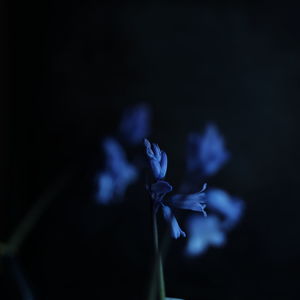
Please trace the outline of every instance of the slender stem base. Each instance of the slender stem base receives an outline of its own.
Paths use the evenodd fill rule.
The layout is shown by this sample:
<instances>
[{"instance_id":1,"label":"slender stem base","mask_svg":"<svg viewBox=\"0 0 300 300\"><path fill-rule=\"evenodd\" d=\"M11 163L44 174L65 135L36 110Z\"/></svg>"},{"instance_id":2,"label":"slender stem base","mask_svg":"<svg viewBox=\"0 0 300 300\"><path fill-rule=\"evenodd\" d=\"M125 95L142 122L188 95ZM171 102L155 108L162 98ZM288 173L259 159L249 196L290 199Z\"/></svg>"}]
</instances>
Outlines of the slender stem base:
<instances>
[{"instance_id":1,"label":"slender stem base","mask_svg":"<svg viewBox=\"0 0 300 300\"><path fill-rule=\"evenodd\" d=\"M156 213L153 212L153 230L154 238L155 252L156 260L155 258L156 264L156 274L158 283L159 293L159 299L161 300L165 300L165 287L163 269L162 258L161 253L159 249L158 232L157 221L156 217Z\"/></svg>"}]
</instances>

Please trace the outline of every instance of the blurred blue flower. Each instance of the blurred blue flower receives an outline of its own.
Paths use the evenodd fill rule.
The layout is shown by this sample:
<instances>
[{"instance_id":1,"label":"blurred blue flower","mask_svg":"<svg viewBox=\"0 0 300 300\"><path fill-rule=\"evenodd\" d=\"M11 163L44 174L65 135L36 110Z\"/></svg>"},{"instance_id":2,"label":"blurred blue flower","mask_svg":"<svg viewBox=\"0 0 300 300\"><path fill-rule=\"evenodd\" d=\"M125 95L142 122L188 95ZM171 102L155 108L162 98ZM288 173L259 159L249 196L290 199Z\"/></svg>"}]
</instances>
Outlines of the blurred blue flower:
<instances>
[{"instance_id":1,"label":"blurred blue flower","mask_svg":"<svg viewBox=\"0 0 300 300\"><path fill-rule=\"evenodd\" d=\"M200 216L193 215L188 218L187 223L187 230L189 235L189 239L187 241L186 247L185 251L187 256L195 256L203 254L207 250L209 246L214 246L219 247L223 245L226 241L226 236L223 230L222 231L222 226L220 220L215 216L209 216L205 218L201 218Z\"/></svg>"},{"instance_id":2,"label":"blurred blue flower","mask_svg":"<svg viewBox=\"0 0 300 300\"><path fill-rule=\"evenodd\" d=\"M213 123L209 123L206 127L205 131L203 136L195 133L190 134L188 138L187 157L187 169L188 173L194 173L199 172L199 175L206 176L214 175L223 165L229 158L229 154L225 148L224 143L224 139L219 133L217 127Z\"/></svg>"},{"instance_id":3,"label":"blurred blue flower","mask_svg":"<svg viewBox=\"0 0 300 300\"><path fill-rule=\"evenodd\" d=\"M164 178L166 174L168 161L166 153L163 151L161 151L158 145L153 143L152 144L146 139L144 139L144 144L146 148L146 153L148 157L154 178L158 180Z\"/></svg>"},{"instance_id":4,"label":"blurred blue flower","mask_svg":"<svg viewBox=\"0 0 300 300\"><path fill-rule=\"evenodd\" d=\"M126 155L120 144L118 143L116 139L111 137L104 139L102 145L104 153L104 158L105 162L104 166L104 170L98 174L98 191L96 197L98 203L103 204L108 204L117 199L123 197L128 185L132 184L137 178L137 169L131 164L127 160Z\"/></svg>"},{"instance_id":5,"label":"blurred blue flower","mask_svg":"<svg viewBox=\"0 0 300 300\"><path fill-rule=\"evenodd\" d=\"M226 230L232 229L240 219L243 213L244 209L244 202L240 199L236 197L231 196L223 190L215 188L211 188L206 192L207 200L207 204L209 208L215 211L220 213L224 216L223 227Z\"/></svg>"},{"instance_id":6,"label":"blurred blue flower","mask_svg":"<svg viewBox=\"0 0 300 300\"><path fill-rule=\"evenodd\" d=\"M204 202L204 191L206 187L206 183L200 192L192 194L178 194L165 200L165 195L173 190L173 187L168 182L161 180L165 177L167 169L167 156L165 152L160 150L159 146L156 144L151 144L146 138L144 141L147 156L155 182L147 186L149 192L153 201L153 212L156 214L159 208L161 207L165 219L168 223L170 228L171 236L176 239L181 236L185 237L186 235L184 231L180 227L173 212L173 208L196 211L206 214L204 210L205 206Z\"/></svg>"},{"instance_id":7,"label":"blurred blue flower","mask_svg":"<svg viewBox=\"0 0 300 300\"><path fill-rule=\"evenodd\" d=\"M119 129L122 139L132 145L135 145L141 142L145 138L149 135L150 131L150 118L151 120L149 105L142 103L129 108L124 111L120 124Z\"/></svg>"},{"instance_id":8,"label":"blurred blue flower","mask_svg":"<svg viewBox=\"0 0 300 300\"><path fill-rule=\"evenodd\" d=\"M115 183L112 174L104 171L105 172L100 172L97 176L97 191L96 198L98 202L104 205L109 204L113 198L114 196Z\"/></svg>"}]
</instances>

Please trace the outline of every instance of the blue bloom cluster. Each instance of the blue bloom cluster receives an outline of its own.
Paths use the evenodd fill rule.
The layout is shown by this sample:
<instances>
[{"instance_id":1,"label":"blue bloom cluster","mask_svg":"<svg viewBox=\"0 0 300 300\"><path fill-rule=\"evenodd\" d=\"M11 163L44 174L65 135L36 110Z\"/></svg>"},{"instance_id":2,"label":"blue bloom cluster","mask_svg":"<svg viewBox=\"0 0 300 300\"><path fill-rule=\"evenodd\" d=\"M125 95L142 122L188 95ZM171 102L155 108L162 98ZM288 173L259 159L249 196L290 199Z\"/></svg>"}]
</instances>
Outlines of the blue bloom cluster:
<instances>
[{"instance_id":1,"label":"blue bloom cluster","mask_svg":"<svg viewBox=\"0 0 300 300\"><path fill-rule=\"evenodd\" d=\"M240 219L244 210L244 203L241 199L231 196L223 190L215 188L209 188L206 192L206 199L208 214L208 218L199 218L199 216L194 215L188 218L187 223L187 230L189 234L189 238L187 242L186 250L186 254L190 256L202 255L210 246L222 246L226 241L227 232L234 228L234 227ZM199 179L206 180L208 176L216 174L228 159L230 155L225 147L223 138L214 124L210 123L207 126L203 135L195 134L190 135L188 141L186 164L187 168L187 176L188 180L183 184L183 190L187 191L197 189L197 183Z\"/></svg>"},{"instance_id":2,"label":"blue bloom cluster","mask_svg":"<svg viewBox=\"0 0 300 300\"><path fill-rule=\"evenodd\" d=\"M104 168L96 175L96 181L97 189L95 197L98 204L107 205L122 200L127 188L137 180L139 172L139 167L136 165L128 161L125 149L125 147L134 146L140 143L150 133L150 110L147 105L142 103L129 108L124 112L120 123L118 132L115 137L109 137L104 139L101 144L104 155Z\"/></svg>"},{"instance_id":3,"label":"blue bloom cluster","mask_svg":"<svg viewBox=\"0 0 300 300\"><path fill-rule=\"evenodd\" d=\"M204 210L205 206L204 196L204 192L206 185L199 192L192 194L177 194L165 200L165 195L172 191L173 187L168 182L163 180L166 174L167 168L167 156L165 152L160 150L159 146L156 144L152 144L145 138L144 143L146 148L146 152L154 180L148 187L149 192L153 201L154 214L156 214L159 208L161 208L165 219L168 223L170 228L171 236L176 239L181 236L185 237L186 235L184 231L180 227L174 214L173 210L174 208L201 212L206 215Z\"/></svg>"},{"instance_id":4,"label":"blue bloom cluster","mask_svg":"<svg viewBox=\"0 0 300 300\"><path fill-rule=\"evenodd\" d=\"M105 163L102 170L97 175L97 189L96 198L98 203L105 205L120 201L123 197L128 187L137 180L141 167L129 161L126 154L125 147L140 145L143 139L152 179L146 187L153 202L153 213L157 214L160 209L163 216L169 226L172 238L186 237L186 233L181 229L176 218L177 210L187 210L191 212L186 221L186 231L188 235L186 247L186 254L192 256L201 255L211 246L222 246L226 241L228 232L234 228L242 216L244 209L244 203L241 199L231 196L225 191L218 188L207 188L205 182L219 171L230 158L230 154L226 149L224 139L215 124L211 123L207 124L203 134L192 133L188 136L187 147L185 178L178 189L178 193L172 194L173 186L165 180L168 166L168 158L166 152L162 151L158 145L150 142L146 138L150 132L150 110L146 104L139 104L126 110L122 116L117 135L103 140L102 145Z\"/></svg>"}]
</instances>

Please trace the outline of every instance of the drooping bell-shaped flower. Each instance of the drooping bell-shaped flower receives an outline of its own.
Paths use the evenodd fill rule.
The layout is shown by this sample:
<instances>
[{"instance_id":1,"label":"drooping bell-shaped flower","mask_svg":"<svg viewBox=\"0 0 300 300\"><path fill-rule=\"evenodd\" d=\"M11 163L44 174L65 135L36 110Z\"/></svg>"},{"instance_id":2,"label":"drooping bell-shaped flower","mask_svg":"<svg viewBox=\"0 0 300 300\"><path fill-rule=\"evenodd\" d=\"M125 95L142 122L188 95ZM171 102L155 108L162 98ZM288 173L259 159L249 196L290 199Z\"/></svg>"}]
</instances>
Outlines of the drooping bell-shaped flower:
<instances>
[{"instance_id":1,"label":"drooping bell-shaped flower","mask_svg":"<svg viewBox=\"0 0 300 300\"><path fill-rule=\"evenodd\" d=\"M172 196L168 199L168 203L173 207L186 210L190 210L194 211L201 212L206 216L207 215L205 211L206 203L204 190L205 190L207 185L205 183L203 187L199 192L191 194L177 194L173 196Z\"/></svg>"},{"instance_id":2,"label":"drooping bell-shaped flower","mask_svg":"<svg viewBox=\"0 0 300 300\"><path fill-rule=\"evenodd\" d=\"M120 199L124 194L128 186L136 180L137 176L137 169L131 164L127 160L126 155L120 144L113 137L104 139L102 145L104 153L104 170L98 174L98 191L96 197L98 203L103 204L108 204L112 202L116 199Z\"/></svg>"},{"instance_id":3,"label":"drooping bell-shaped flower","mask_svg":"<svg viewBox=\"0 0 300 300\"><path fill-rule=\"evenodd\" d=\"M131 145L136 145L140 143L145 138L150 134L150 123L151 115L149 106L145 103L141 103L127 109L123 113L119 128L119 131L122 139L126 142Z\"/></svg>"},{"instance_id":4,"label":"drooping bell-shaped flower","mask_svg":"<svg viewBox=\"0 0 300 300\"><path fill-rule=\"evenodd\" d=\"M231 196L226 192L223 189L212 188L207 191L206 196L207 204L209 208L217 212L222 214L224 217L223 225L224 229L228 230L235 226L240 219L243 213L244 209L244 202L240 199L236 197Z\"/></svg>"},{"instance_id":5,"label":"drooping bell-shaped flower","mask_svg":"<svg viewBox=\"0 0 300 300\"><path fill-rule=\"evenodd\" d=\"M186 235L184 231L183 232L179 225L176 218L171 209L169 206L162 204L162 207L163 215L165 219L169 224L170 232L171 232L171 236L176 239L180 237L181 236L186 237Z\"/></svg>"},{"instance_id":6,"label":"drooping bell-shaped flower","mask_svg":"<svg viewBox=\"0 0 300 300\"><path fill-rule=\"evenodd\" d=\"M219 247L223 245L226 241L226 235L222 228L221 220L216 217L218 216L211 215L205 218L201 218L200 216L192 215L187 220L187 230L189 237L187 241L186 247L185 251L187 256L195 256L203 254L210 246L214 246Z\"/></svg>"},{"instance_id":7,"label":"drooping bell-shaped flower","mask_svg":"<svg viewBox=\"0 0 300 300\"><path fill-rule=\"evenodd\" d=\"M213 123L209 123L206 127L204 134L202 135L194 133L190 134L188 138L187 155L187 169L188 173L199 173L199 175L206 176L214 175L223 165L229 158L229 154L225 147L223 138L220 134L217 128Z\"/></svg>"}]
</instances>

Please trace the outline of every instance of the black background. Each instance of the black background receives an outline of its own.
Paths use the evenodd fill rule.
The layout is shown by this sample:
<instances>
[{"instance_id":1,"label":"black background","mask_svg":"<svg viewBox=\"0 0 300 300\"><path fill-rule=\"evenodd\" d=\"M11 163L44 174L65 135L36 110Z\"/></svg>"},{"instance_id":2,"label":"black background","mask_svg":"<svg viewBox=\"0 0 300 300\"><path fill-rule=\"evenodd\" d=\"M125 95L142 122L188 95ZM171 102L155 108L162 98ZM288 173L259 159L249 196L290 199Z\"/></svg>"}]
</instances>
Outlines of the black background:
<instances>
[{"instance_id":1,"label":"black background","mask_svg":"<svg viewBox=\"0 0 300 300\"><path fill-rule=\"evenodd\" d=\"M1 240L6 240L31 206L64 171L71 168L72 178L52 204L22 247L19 257L24 273L38 299L144 299L151 268L151 233L148 220L148 207L145 203L142 179L137 188L129 190L125 200L122 204L106 208L98 207L92 202L94 174L101 165L99 146L102 137L115 132L121 112L128 105L142 101L150 103L153 109L153 126L152 137L168 154L170 159L168 178L174 185L180 180L186 135L193 130L201 131L207 121L215 121L225 136L232 158L219 174L207 182L212 186L217 186L243 198L246 203L246 213L239 226L230 233L225 248L211 249L199 259L187 260L180 254L185 241L172 242L165 266L168 296L193 299L297 299L299 266L299 204L298 117L300 53L299 20L297 7L276 4L272 2L162 1L127 2L123 1L100 2L94 1L42 1L23 4L21 7L9 6L14 17L7 20L7 28L11 30L7 44L16 45L9 51L7 75L11 82L9 107L10 149L5 162L9 161L9 170L4 173L10 184L5 186L10 196L1 200ZM7 276L6 268L1 268L1 289L6 299L20 299L13 280Z\"/></svg>"}]
</instances>

